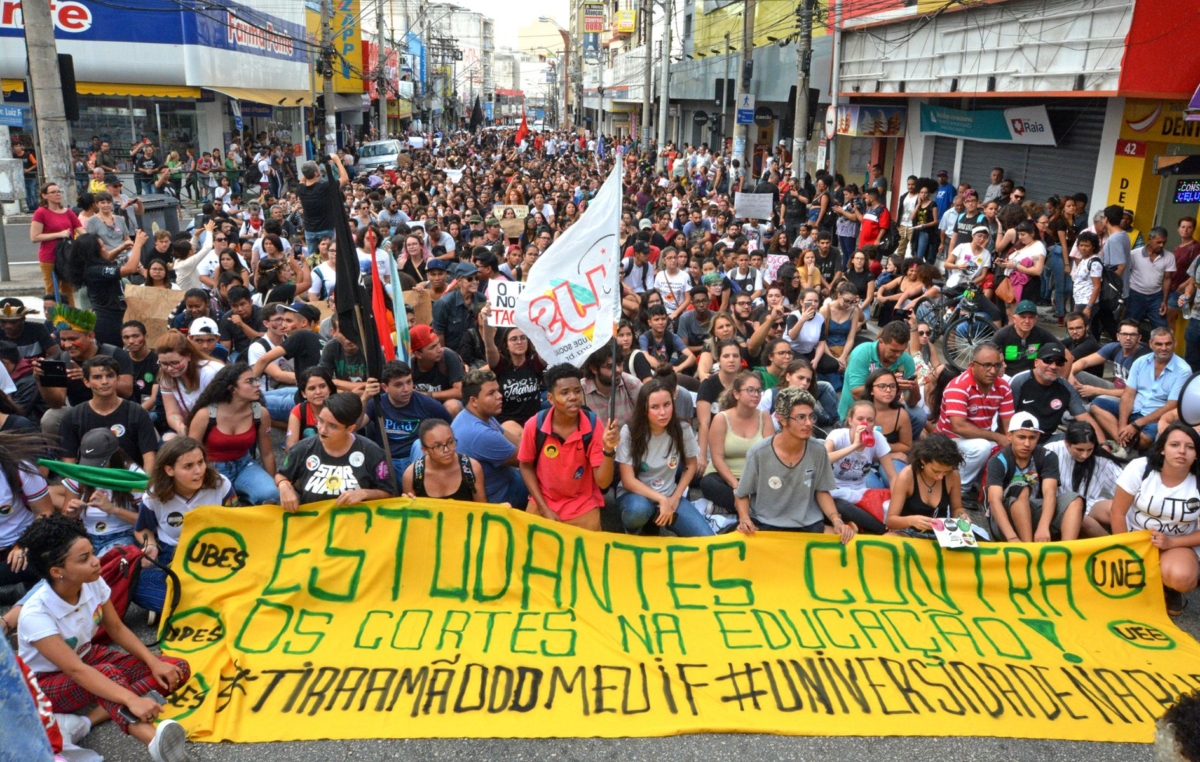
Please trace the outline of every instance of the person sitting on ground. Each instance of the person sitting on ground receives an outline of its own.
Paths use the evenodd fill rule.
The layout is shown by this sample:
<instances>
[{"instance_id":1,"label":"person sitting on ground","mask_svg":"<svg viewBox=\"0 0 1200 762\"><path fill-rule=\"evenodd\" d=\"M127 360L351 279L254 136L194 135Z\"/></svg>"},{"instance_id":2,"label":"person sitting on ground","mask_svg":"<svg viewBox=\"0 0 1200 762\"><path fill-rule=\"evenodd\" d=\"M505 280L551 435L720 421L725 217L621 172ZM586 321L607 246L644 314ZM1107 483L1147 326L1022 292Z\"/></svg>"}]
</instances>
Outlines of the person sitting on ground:
<instances>
[{"instance_id":1,"label":"person sitting on ground","mask_svg":"<svg viewBox=\"0 0 1200 762\"><path fill-rule=\"evenodd\" d=\"M27 562L27 550L18 544L21 534L39 517L53 513L55 508L47 482L36 466L37 459L45 455L48 440L34 432L6 432L0 435L0 493L9 509L0 514L0 587L19 585L31 585L37 581L37 575Z\"/></svg>"},{"instance_id":2,"label":"person sitting on ground","mask_svg":"<svg viewBox=\"0 0 1200 762\"><path fill-rule=\"evenodd\" d=\"M896 375L890 371L881 368L874 371L867 377L865 385L869 399L875 409L876 431L888 444L893 462L903 466L907 459L906 455L913 445L912 432L908 414L898 397L898 388Z\"/></svg>"},{"instance_id":3,"label":"person sitting on ground","mask_svg":"<svg viewBox=\"0 0 1200 762\"><path fill-rule=\"evenodd\" d=\"M875 409L872 402L861 401L853 404L847 416L844 427L831 431L824 443L833 469L836 487L831 493L843 519L869 534L883 534L887 528L882 522L858 506L869 489L886 489L897 476L888 442L875 427ZM876 470L882 469L882 477Z\"/></svg>"},{"instance_id":4,"label":"person sitting on ground","mask_svg":"<svg viewBox=\"0 0 1200 762\"><path fill-rule=\"evenodd\" d=\"M188 423L198 397L224 365L205 354L180 331L171 330L161 336L156 345L160 368L158 380L167 424L169 431L162 436L165 441L175 436L186 436Z\"/></svg>"},{"instance_id":5,"label":"person sitting on ground","mask_svg":"<svg viewBox=\"0 0 1200 762\"><path fill-rule=\"evenodd\" d=\"M713 535L713 531L701 512L687 499L687 491L696 470L698 447L692 428L682 425L674 410L674 391L657 379L650 379L639 392L634 417L630 423L622 427L616 457L621 479L617 497L621 510L621 519L626 533L640 534L651 520L659 528L681 537L700 537Z\"/></svg>"},{"instance_id":6,"label":"person sitting on ground","mask_svg":"<svg viewBox=\"0 0 1200 762\"><path fill-rule=\"evenodd\" d=\"M1013 376L1010 382L1016 412L1029 412L1037 418L1045 432L1040 443L1045 445L1062 439L1064 435L1057 431L1068 413L1076 420L1095 426L1095 422L1079 393L1060 375L1068 360L1065 348L1056 341L1041 345L1032 369Z\"/></svg>"},{"instance_id":7,"label":"person sitting on ground","mask_svg":"<svg viewBox=\"0 0 1200 762\"><path fill-rule=\"evenodd\" d=\"M32 523L20 537L31 566L46 583L23 607L18 624L18 654L36 678L53 712L76 713L99 704L86 715L93 726L111 718L125 733L146 744L155 762L185 762L188 758L185 748L186 731L172 719L155 722L163 708L146 694L155 689L167 694L185 684L191 675L187 661L176 657L155 656L125 624L114 608L108 584L101 577L101 566L82 524L66 515L52 515ZM119 650L92 642L101 626ZM121 714L124 708L136 719L131 722Z\"/></svg>"},{"instance_id":8,"label":"person sitting on ground","mask_svg":"<svg viewBox=\"0 0 1200 762\"><path fill-rule=\"evenodd\" d=\"M303 370L299 375L301 401L293 407L289 415L285 446L289 451L298 441L317 435L316 423L317 418L326 400L336 392L333 377L329 370L321 365Z\"/></svg>"},{"instance_id":9,"label":"person sitting on ground","mask_svg":"<svg viewBox=\"0 0 1200 762\"><path fill-rule=\"evenodd\" d=\"M278 504L279 494L273 483L275 468L274 448L271 437L271 417L262 404L258 380L246 362L239 362L221 368L196 400L188 427L189 436L205 444L209 461L216 470L230 480L239 496L251 505Z\"/></svg>"},{"instance_id":10,"label":"person sitting on ground","mask_svg":"<svg viewBox=\"0 0 1200 762\"><path fill-rule=\"evenodd\" d=\"M828 523L832 533L839 536L843 544L848 544L856 532L854 527L844 523L830 493L837 486L825 447L811 441L815 418L815 401L809 393L796 388L786 388L777 393L775 413L780 432L753 445L747 453L743 474L735 491L739 533L752 534L759 530L823 533Z\"/></svg>"},{"instance_id":11,"label":"person sitting on ground","mask_svg":"<svg viewBox=\"0 0 1200 762\"><path fill-rule=\"evenodd\" d=\"M423 422L417 433L422 446L422 454L411 463L404 472L401 490L404 495L419 498L431 498L482 503L486 500L485 479L479 461L456 451L457 440L449 424L439 419L430 419Z\"/></svg>"},{"instance_id":12,"label":"person sitting on ground","mask_svg":"<svg viewBox=\"0 0 1200 762\"><path fill-rule=\"evenodd\" d=\"M457 353L443 346L437 333L427 325L415 325L410 332L410 337L413 363L412 365L414 388L417 393L427 395L441 403L452 418L462 411L462 380L464 372L463 362Z\"/></svg>"},{"instance_id":13,"label":"person sitting on ground","mask_svg":"<svg viewBox=\"0 0 1200 762\"><path fill-rule=\"evenodd\" d=\"M913 439L917 439L923 431L928 415L921 405L921 384L915 379L916 365L908 350L911 335L909 327L902 320L895 320L883 326L879 333L876 341L861 344L853 349L847 362L837 413L838 417L843 420L851 404L855 401L868 399L865 389L865 382L870 373L877 368L885 368L896 373L898 391L909 415L913 432Z\"/></svg>"},{"instance_id":14,"label":"person sitting on ground","mask_svg":"<svg viewBox=\"0 0 1200 762\"><path fill-rule=\"evenodd\" d=\"M361 396L365 406L364 431L373 442L379 440L378 429L380 417L387 436L393 469L401 475L414 457L414 444L418 443L417 431L422 421L436 417L449 423L453 420L443 405L431 396L415 393L412 369L401 361L390 361L384 364L379 381L368 379Z\"/></svg>"},{"instance_id":15,"label":"person sitting on ground","mask_svg":"<svg viewBox=\"0 0 1200 762\"><path fill-rule=\"evenodd\" d=\"M569 364L558 364L548 369L544 377L551 408L526 421L518 455L522 475L531 498L530 512L547 519L559 521L592 531L600 531L600 511L603 504L602 490L607 489L613 480L615 451L620 439L619 427L613 422L605 428L591 411L585 410L581 370Z\"/></svg>"},{"instance_id":16,"label":"person sitting on ground","mask_svg":"<svg viewBox=\"0 0 1200 762\"><path fill-rule=\"evenodd\" d=\"M744 470L746 455L752 445L775 432L771 414L757 408L764 393L761 380L752 373L743 371L735 377L730 388L723 392L719 400L720 411L713 416L708 432L710 460L707 471L698 483L703 495L718 509L727 514L736 514L735 493Z\"/></svg>"},{"instance_id":17,"label":"person sitting on ground","mask_svg":"<svg viewBox=\"0 0 1200 762\"><path fill-rule=\"evenodd\" d=\"M1050 542L1053 538L1067 541L1078 539L1084 513L1084 499L1070 490L1060 493L1058 459L1050 456L1038 442L1043 432L1037 419L1031 413L1023 412L1013 415L1007 428L1009 444L988 461L986 479L987 490L986 501L989 534L994 541L1021 542Z\"/></svg>"},{"instance_id":18,"label":"person sitting on ground","mask_svg":"<svg viewBox=\"0 0 1200 762\"><path fill-rule=\"evenodd\" d=\"M364 413L362 400L352 393L340 392L328 398L317 419L318 436L303 440L292 447L274 479L280 494L280 504L286 511L294 513L302 505L335 499L337 507L353 505L394 496L396 492L388 459L381 447L366 437L355 434L362 421Z\"/></svg>"},{"instance_id":19,"label":"person sitting on ground","mask_svg":"<svg viewBox=\"0 0 1200 762\"><path fill-rule=\"evenodd\" d=\"M468 372L463 380L463 393L466 404L462 413L455 417L452 428L460 453L475 459L482 465L488 502L524 509L528 502L528 493L519 469L518 449L522 428L515 423L501 423L499 417L504 405L504 400L496 374L486 368Z\"/></svg>"},{"instance_id":20,"label":"person sitting on ground","mask_svg":"<svg viewBox=\"0 0 1200 762\"><path fill-rule=\"evenodd\" d=\"M87 433L97 429L110 430L116 434L123 452L135 462L140 464L148 471L153 468L158 441L150 415L140 406L118 396L116 387L120 366L114 357L97 355L83 364L84 383L92 393L91 399L70 409L60 424L59 429L64 462L72 463L86 454L82 445Z\"/></svg>"},{"instance_id":21,"label":"person sitting on ground","mask_svg":"<svg viewBox=\"0 0 1200 762\"><path fill-rule=\"evenodd\" d=\"M1100 397L1121 398L1133 362L1142 356L1152 353L1148 345L1142 343L1137 321L1122 321L1116 330L1116 340L1106 344L1097 351L1080 357L1069 366L1068 380L1085 399L1094 400ZM1114 372L1112 381L1101 378L1106 362L1112 362ZM1097 374L1087 372L1087 368L1098 368Z\"/></svg>"},{"instance_id":22,"label":"person sitting on ground","mask_svg":"<svg viewBox=\"0 0 1200 762\"><path fill-rule=\"evenodd\" d=\"M584 362L584 406L591 410L601 424L607 426L610 422L610 405L612 412L611 421L619 427L631 421L637 395L643 383L627 371L614 375L613 348L611 342L592 352Z\"/></svg>"},{"instance_id":23,"label":"person sitting on ground","mask_svg":"<svg viewBox=\"0 0 1200 762\"><path fill-rule=\"evenodd\" d=\"M934 539L931 522L935 519L970 519L962 504L962 484L959 471L963 461L962 455L952 441L944 435L935 433L918 441L909 452L910 465L901 471L891 485L891 500L886 522L889 533L917 538Z\"/></svg>"},{"instance_id":24,"label":"person sitting on ground","mask_svg":"<svg viewBox=\"0 0 1200 762\"><path fill-rule=\"evenodd\" d=\"M1068 491L1084 497L1085 512L1080 531L1082 537L1106 536L1110 533L1112 499L1122 467L1107 450L1101 446L1093 425L1080 421L1071 421L1066 428L1065 439L1046 444L1046 452L1057 457L1060 476L1059 487L1059 498Z\"/></svg>"},{"instance_id":25,"label":"person sitting on ground","mask_svg":"<svg viewBox=\"0 0 1200 762\"><path fill-rule=\"evenodd\" d=\"M1011 389L1001 376L1004 366L997 346L985 341L973 348L970 366L946 385L941 397L937 431L949 437L963 455L962 480L969 497L974 493L974 485L994 449L1008 445L1009 441L1007 434L1009 420L1015 412Z\"/></svg>"},{"instance_id":26,"label":"person sitting on ground","mask_svg":"<svg viewBox=\"0 0 1200 762\"><path fill-rule=\"evenodd\" d=\"M1125 387L1118 403L1111 397L1100 397L1089 408L1100 428L1120 446L1141 451L1147 450L1155 440L1160 419L1177 408L1184 383L1192 374L1190 366L1174 352L1175 343L1174 334L1166 328L1156 328L1151 332L1150 343L1151 354L1138 358L1131 366Z\"/></svg>"},{"instance_id":27,"label":"person sitting on ground","mask_svg":"<svg viewBox=\"0 0 1200 762\"><path fill-rule=\"evenodd\" d=\"M1041 347L1046 344L1057 342L1057 338L1048 330L1038 325L1038 314L1036 305L1027 299L1017 303L1010 323L995 334L992 341L999 347L1005 366L1005 373L1010 379L1016 375L1032 368ZM1067 360L1073 361L1074 357Z\"/></svg>"},{"instance_id":28,"label":"person sitting on ground","mask_svg":"<svg viewBox=\"0 0 1200 762\"><path fill-rule=\"evenodd\" d=\"M1156 722L1157 728L1154 741L1154 753L1156 762L1200 762L1200 689L1183 694Z\"/></svg>"},{"instance_id":29,"label":"person sitting on ground","mask_svg":"<svg viewBox=\"0 0 1200 762\"><path fill-rule=\"evenodd\" d=\"M1200 437L1194 429L1179 421L1166 427L1158 436L1149 455L1129 461L1118 479L1111 507L1112 533L1116 535L1127 531L1150 530L1152 544L1159 549L1159 560L1168 613L1174 617L1181 613L1186 604L1183 595L1195 589L1200 578L1200 534L1197 530L1200 517Z\"/></svg>"},{"instance_id":30,"label":"person sitting on ground","mask_svg":"<svg viewBox=\"0 0 1200 762\"><path fill-rule=\"evenodd\" d=\"M138 516L139 504L145 494L141 491L118 491L110 488L89 486L71 478L64 478L62 483L66 500L62 513L82 520L96 555L102 557L110 548L130 544L141 544L145 540L136 537L134 529ZM79 465L126 470L139 474L146 474L123 450L116 434L108 428L96 428L84 435L80 443Z\"/></svg>"}]
</instances>

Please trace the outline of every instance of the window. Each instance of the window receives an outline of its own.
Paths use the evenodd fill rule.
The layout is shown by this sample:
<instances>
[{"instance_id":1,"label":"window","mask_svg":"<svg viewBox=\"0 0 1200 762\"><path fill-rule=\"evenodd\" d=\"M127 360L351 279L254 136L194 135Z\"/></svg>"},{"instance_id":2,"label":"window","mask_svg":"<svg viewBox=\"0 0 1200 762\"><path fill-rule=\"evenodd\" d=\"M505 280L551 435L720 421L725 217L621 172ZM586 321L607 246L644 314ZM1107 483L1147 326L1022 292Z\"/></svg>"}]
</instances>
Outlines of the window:
<instances>
[{"instance_id":1,"label":"window","mask_svg":"<svg viewBox=\"0 0 1200 762\"><path fill-rule=\"evenodd\" d=\"M684 18L682 35L684 40L690 39L692 36L692 27L693 17L691 13L685 13Z\"/></svg>"}]
</instances>

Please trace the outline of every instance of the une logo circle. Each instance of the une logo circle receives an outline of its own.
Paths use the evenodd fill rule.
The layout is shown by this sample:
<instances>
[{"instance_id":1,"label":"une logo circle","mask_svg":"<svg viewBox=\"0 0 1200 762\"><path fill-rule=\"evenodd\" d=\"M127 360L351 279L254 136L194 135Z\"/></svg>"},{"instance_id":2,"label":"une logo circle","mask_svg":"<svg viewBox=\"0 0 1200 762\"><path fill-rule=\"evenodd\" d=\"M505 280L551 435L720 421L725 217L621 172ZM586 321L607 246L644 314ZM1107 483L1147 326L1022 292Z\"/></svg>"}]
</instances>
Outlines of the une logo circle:
<instances>
[{"instance_id":1,"label":"une logo circle","mask_svg":"<svg viewBox=\"0 0 1200 762\"><path fill-rule=\"evenodd\" d=\"M1109 631L1129 644L1139 648L1154 650L1170 650L1176 647L1175 640L1155 626L1130 620L1117 620L1108 624Z\"/></svg>"},{"instance_id":2,"label":"une logo circle","mask_svg":"<svg viewBox=\"0 0 1200 762\"><path fill-rule=\"evenodd\" d=\"M1145 589L1145 574L1144 561L1136 552L1125 546L1110 546L1094 553L1088 558L1085 567L1088 580L1096 591L1109 598L1122 599L1138 594Z\"/></svg>"},{"instance_id":3,"label":"une logo circle","mask_svg":"<svg viewBox=\"0 0 1200 762\"><path fill-rule=\"evenodd\" d=\"M215 583L224 581L232 577L245 566L248 555L244 539L234 530L227 528L210 528L197 533L186 548L183 565L184 571L199 581L207 583Z\"/></svg>"}]
</instances>

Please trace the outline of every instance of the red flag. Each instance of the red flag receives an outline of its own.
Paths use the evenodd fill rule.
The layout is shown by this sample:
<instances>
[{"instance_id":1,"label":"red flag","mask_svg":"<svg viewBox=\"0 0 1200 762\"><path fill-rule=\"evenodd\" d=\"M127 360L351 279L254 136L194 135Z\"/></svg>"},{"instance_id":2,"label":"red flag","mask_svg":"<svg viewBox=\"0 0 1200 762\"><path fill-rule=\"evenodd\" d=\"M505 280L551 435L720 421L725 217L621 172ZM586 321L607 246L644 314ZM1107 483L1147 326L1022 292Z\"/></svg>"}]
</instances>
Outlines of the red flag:
<instances>
[{"instance_id":1,"label":"red flag","mask_svg":"<svg viewBox=\"0 0 1200 762\"><path fill-rule=\"evenodd\" d=\"M522 121L516 133L516 143L518 147L525 139L529 132L527 125L526 117L523 111Z\"/></svg>"},{"instance_id":2,"label":"red flag","mask_svg":"<svg viewBox=\"0 0 1200 762\"><path fill-rule=\"evenodd\" d=\"M383 283L381 279L375 254L376 250L376 241L374 231L368 230L365 237L365 248L371 256L372 284L372 316L375 322L378 337L382 346L384 359L389 361L396 359L396 350L393 338L394 326L388 318L388 298L384 290ZM394 289L399 284L393 284Z\"/></svg>"}]
</instances>

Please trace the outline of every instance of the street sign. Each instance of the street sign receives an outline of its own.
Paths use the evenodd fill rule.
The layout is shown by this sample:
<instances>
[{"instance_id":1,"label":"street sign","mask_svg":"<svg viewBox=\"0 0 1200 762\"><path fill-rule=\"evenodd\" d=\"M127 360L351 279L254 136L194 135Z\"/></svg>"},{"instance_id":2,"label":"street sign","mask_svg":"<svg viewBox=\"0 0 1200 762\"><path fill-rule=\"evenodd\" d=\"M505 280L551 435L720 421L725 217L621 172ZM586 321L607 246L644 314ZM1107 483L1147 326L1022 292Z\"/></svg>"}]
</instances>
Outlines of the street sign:
<instances>
[{"instance_id":1,"label":"street sign","mask_svg":"<svg viewBox=\"0 0 1200 762\"><path fill-rule=\"evenodd\" d=\"M693 118L693 122L698 125L703 125L708 122L709 116L707 112L702 110L694 112Z\"/></svg>"},{"instance_id":2,"label":"street sign","mask_svg":"<svg viewBox=\"0 0 1200 762\"><path fill-rule=\"evenodd\" d=\"M755 104L755 96L747 93L740 96L737 101L736 112L736 124L743 125L754 124Z\"/></svg>"},{"instance_id":3,"label":"street sign","mask_svg":"<svg viewBox=\"0 0 1200 762\"><path fill-rule=\"evenodd\" d=\"M775 121L776 116L771 108L766 106L755 108L753 115L753 123L759 126L768 126Z\"/></svg>"},{"instance_id":4,"label":"street sign","mask_svg":"<svg viewBox=\"0 0 1200 762\"><path fill-rule=\"evenodd\" d=\"M832 140L834 139L836 132L837 110L836 106L830 105L827 109L825 119L825 135L827 139Z\"/></svg>"},{"instance_id":5,"label":"street sign","mask_svg":"<svg viewBox=\"0 0 1200 762\"><path fill-rule=\"evenodd\" d=\"M0 105L0 125L11 127L22 127L24 122L25 110L23 106L9 105Z\"/></svg>"}]
</instances>

